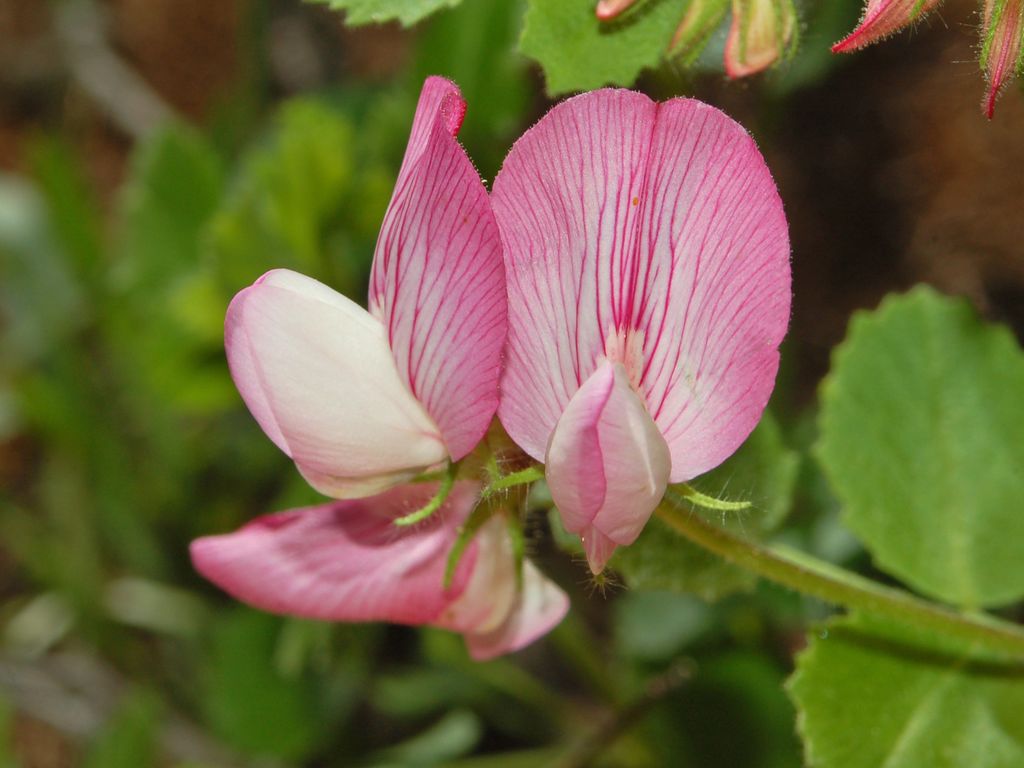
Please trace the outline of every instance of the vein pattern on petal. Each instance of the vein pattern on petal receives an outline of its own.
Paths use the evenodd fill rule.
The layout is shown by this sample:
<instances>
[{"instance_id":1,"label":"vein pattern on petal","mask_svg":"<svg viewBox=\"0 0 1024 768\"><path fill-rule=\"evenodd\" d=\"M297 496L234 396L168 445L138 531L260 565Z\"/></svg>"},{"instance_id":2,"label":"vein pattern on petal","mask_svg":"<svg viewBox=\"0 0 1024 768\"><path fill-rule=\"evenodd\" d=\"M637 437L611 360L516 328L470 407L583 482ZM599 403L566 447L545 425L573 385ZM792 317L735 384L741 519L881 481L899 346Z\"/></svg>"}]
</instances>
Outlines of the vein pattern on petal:
<instances>
[{"instance_id":1,"label":"vein pattern on petal","mask_svg":"<svg viewBox=\"0 0 1024 768\"><path fill-rule=\"evenodd\" d=\"M464 457L482 438L497 408L501 354L506 335L506 299L500 241L485 188L468 157L455 138L466 106L455 85L440 78L428 78L423 88L407 150L377 244L370 284L370 310L384 324L399 372L439 428L453 460Z\"/></svg>"},{"instance_id":2,"label":"vein pattern on petal","mask_svg":"<svg viewBox=\"0 0 1024 768\"><path fill-rule=\"evenodd\" d=\"M677 99L658 105L634 91L604 90L578 96L555 107L516 143L494 185L493 202L503 244L509 295L509 340L499 416L510 435L533 457L542 461L553 431L573 395L607 357L610 335L642 339L640 377L629 376L671 450L671 481L683 481L717 465L740 445L759 419L774 383L780 342L788 325L790 284L788 233L779 195L757 147L743 128L719 111L694 100Z\"/></svg>"}]
</instances>

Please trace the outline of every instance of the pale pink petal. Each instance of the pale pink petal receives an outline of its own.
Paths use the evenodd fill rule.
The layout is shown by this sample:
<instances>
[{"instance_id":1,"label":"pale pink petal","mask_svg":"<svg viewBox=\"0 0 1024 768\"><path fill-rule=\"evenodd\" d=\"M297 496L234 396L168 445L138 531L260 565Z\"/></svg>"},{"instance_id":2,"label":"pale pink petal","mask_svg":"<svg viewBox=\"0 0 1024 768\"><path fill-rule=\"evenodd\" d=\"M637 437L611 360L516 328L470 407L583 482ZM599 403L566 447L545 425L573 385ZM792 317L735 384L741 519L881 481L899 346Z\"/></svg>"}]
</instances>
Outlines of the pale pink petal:
<instances>
[{"instance_id":1,"label":"pale pink petal","mask_svg":"<svg viewBox=\"0 0 1024 768\"><path fill-rule=\"evenodd\" d=\"M788 325L790 284L788 233L779 195L751 136L720 111L693 100L677 99L658 105L634 91L604 90L578 96L557 106L515 144L494 184L493 203L503 242L509 291L510 332L499 417L512 438L535 459L542 460L552 432L578 387L608 357L620 359L671 450L671 481L684 481L717 465L740 445L759 419L774 383L780 342Z\"/></svg>"},{"instance_id":2,"label":"pale pink petal","mask_svg":"<svg viewBox=\"0 0 1024 768\"><path fill-rule=\"evenodd\" d=\"M507 618L517 596L516 564L506 523L502 516L498 515L486 522L475 538L478 554L475 568L468 584L460 597L448 607L443 615L432 623L436 626L460 632L487 633L500 626Z\"/></svg>"},{"instance_id":3,"label":"pale pink petal","mask_svg":"<svg viewBox=\"0 0 1024 768\"><path fill-rule=\"evenodd\" d=\"M470 654L475 660L482 661L519 650L553 629L563 619L569 608L569 598L559 587L542 575L531 562L525 561L523 571L522 590L504 622L490 632L465 634L465 640Z\"/></svg>"},{"instance_id":4,"label":"pale pink petal","mask_svg":"<svg viewBox=\"0 0 1024 768\"><path fill-rule=\"evenodd\" d=\"M447 557L460 526L475 503L479 488L473 483L459 483L437 514L413 528L398 528L393 519L421 507L437 489L428 485L407 485L369 499L344 501L265 516L230 534L200 538L191 544L191 556L197 571L236 598L266 611L310 618L340 621L385 621L408 624L432 623L465 590L477 561L476 544L471 544L457 569L450 589L442 589Z\"/></svg>"},{"instance_id":5,"label":"pale pink petal","mask_svg":"<svg viewBox=\"0 0 1024 768\"><path fill-rule=\"evenodd\" d=\"M845 38L832 46L832 53L843 53L852 52L892 35L919 19L940 4L941 0L867 0L864 13L859 23L853 32Z\"/></svg>"},{"instance_id":6,"label":"pale pink petal","mask_svg":"<svg viewBox=\"0 0 1024 768\"><path fill-rule=\"evenodd\" d=\"M670 472L670 460L668 447L638 395L632 390L624 366L618 363L605 362L597 369L572 398L554 431L546 458L546 476L553 500L568 531L580 534L592 571L599 574L616 546L632 544L664 495Z\"/></svg>"},{"instance_id":7,"label":"pale pink petal","mask_svg":"<svg viewBox=\"0 0 1024 768\"><path fill-rule=\"evenodd\" d=\"M996 101L1005 84L1024 66L1024 0L986 0L982 41L981 64L986 76L989 86L982 104L983 111L990 120L993 116Z\"/></svg>"},{"instance_id":8,"label":"pale pink petal","mask_svg":"<svg viewBox=\"0 0 1024 768\"><path fill-rule=\"evenodd\" d=\"M236 296L228 309L225 330L226 348L231 373L246 404L269 437L292 458L311 483L322 492L341 497L368 494L407 478L446 459L447 453L437 427L401 380L381 324L355 303L314 280L286 270L274 270Z\"/></svg>"},{"instance_id":9,"label":"pale pink petal","mask_svg":"<svg viewBox=\"0 0 1024 768\"><path fill-rule=\"evenodd\" d=\"M502 348L506 334L506 300L500 242L487 194L477 172L454 136L466 107L455 85L440 78L428 78L423 88L407 150L377 244L370 284L370 311L383 322L400 374L439 428L452 458L458 460L471 451L484 435L497 407Z\"/></svg>"}]
</instances>

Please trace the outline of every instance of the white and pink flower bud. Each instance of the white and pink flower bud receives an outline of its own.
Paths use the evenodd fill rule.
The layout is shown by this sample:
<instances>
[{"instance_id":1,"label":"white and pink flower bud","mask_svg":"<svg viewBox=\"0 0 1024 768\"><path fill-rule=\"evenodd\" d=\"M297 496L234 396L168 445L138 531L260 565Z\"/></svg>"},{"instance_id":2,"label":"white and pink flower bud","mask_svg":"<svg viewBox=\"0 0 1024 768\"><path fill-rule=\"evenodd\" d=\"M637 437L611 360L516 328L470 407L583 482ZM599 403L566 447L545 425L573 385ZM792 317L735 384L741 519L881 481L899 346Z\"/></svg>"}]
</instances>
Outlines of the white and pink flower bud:
<instances>
[{"instance_id":1,"label":"white and pink flower bud","mask_svg":"<svg viewBox=\"0 0 1024 768\"><path fill-rule=\"evenodd\" d=\"M797 27L797 15L792 0L732 0L733 14L724 55L726 73L732 78L738 78L761 72L781 60L795 42Z\"/></svg>"}]
</instances>

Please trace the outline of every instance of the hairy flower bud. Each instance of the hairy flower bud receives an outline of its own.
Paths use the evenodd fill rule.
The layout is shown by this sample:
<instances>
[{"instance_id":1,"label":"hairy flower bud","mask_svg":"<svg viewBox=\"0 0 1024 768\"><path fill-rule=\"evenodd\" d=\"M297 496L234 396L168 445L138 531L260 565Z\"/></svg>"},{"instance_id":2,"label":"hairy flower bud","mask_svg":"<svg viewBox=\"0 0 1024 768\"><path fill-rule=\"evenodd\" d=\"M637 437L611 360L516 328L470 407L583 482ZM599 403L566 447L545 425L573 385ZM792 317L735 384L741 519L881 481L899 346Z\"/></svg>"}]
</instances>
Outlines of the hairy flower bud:
<instances>
[{"instance_id":1,"label":"hairy flower bud","mask_svg":"<svg viewBox=\"0 0 1024 768\"><path fill-rule=\"evenodd\" d=\"M1024 8L1024 0L986 0L980 62L989 86L982 103L983 112L989 119L993 118L995 103L1004 85L1024 67Z\"/></svg>"}]
</instances>

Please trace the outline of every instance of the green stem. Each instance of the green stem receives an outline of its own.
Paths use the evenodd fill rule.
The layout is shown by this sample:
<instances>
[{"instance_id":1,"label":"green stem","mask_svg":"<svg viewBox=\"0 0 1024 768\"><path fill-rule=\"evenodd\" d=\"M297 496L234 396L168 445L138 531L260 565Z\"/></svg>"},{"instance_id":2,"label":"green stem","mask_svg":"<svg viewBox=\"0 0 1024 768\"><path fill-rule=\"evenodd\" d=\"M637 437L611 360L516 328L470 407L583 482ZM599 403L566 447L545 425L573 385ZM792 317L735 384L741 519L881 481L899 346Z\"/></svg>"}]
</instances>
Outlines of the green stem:
<instances>
[{"instance_id":1,"label":"green stem","mask_svg":"<svg viewBox=\"0 0 1024 768\"><path fill-rule=\"evenodd\" d=\"M466 521L460 528L455 542L448 556L443 584L445 589L450 588L458 565L468 545L476 533L490 518L496 512L492 505L485 503L479 503L474 509Z\"/></svg>"},{"instance_id":2,"label":"green stem","mask_svg":"<svg viewBox=\"0 0 1024 768\"><path fill-rule=\"evenodd\" d=\"M502 476L490 483L482 492L481 498L485 499L498 491L522 485L530 484L544 478L544 472L542 467L538 466L532 466L522 470Z\"/></svg>"},{"instance_id":3,"label":"green stem","mask_svg":"<svg viewBox=\"0 0 1024 768\"><path fill-rule=\"evenodd\" d=\"M983 614L965 614L859 576L802 553L789 553L760 545L737 536L707 522L699 515L673 506L674 498L670 495L656 511L661 520L688 540L717 555L762 577L798 591L847 608L859 610L978 644L989 649L1024 658L1024 628Z\"/></svg>"},{"instance_id":4,"label":"green stem","mask_svg":"<svg viewBox=\"0 0 1024 768\"><path fill-rule=\"evenodd\" d=\"M440 480L440 484L436 493L423 507L407 515L394 519L393 524L400 527L405 527L413 525L426 519L439 509L446 500L452 490L457 472L457 463L450 463Z\"/></svg>"},{"instance_id":5,"label":"green stem","mask_svg":"<svg viewBox=\"0 0 1024 768\"><path fill-rule=\"evenodd\" d=\"M750 501L732 502L723 500L703 494L687 484L683 483L671 487L676 493L690 504L717 511L742 511L748 509L752 506Z\"/></svg>"}]
</instances>

